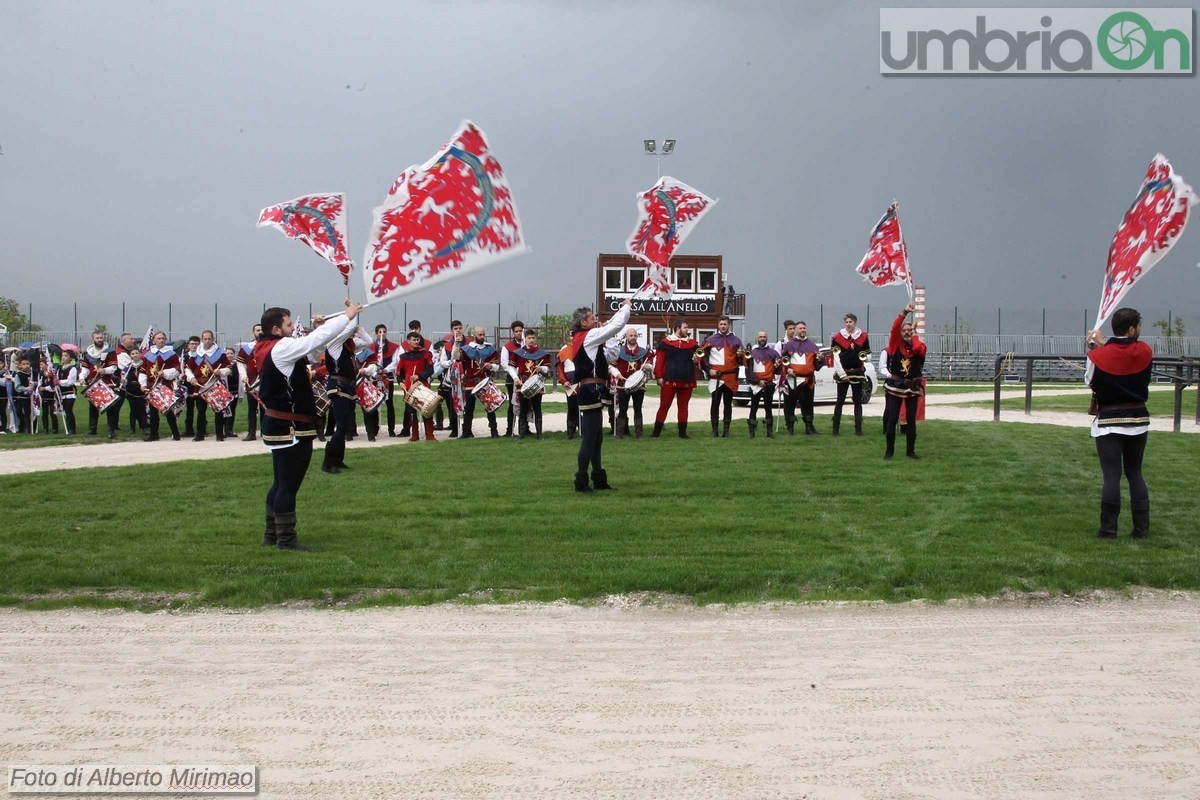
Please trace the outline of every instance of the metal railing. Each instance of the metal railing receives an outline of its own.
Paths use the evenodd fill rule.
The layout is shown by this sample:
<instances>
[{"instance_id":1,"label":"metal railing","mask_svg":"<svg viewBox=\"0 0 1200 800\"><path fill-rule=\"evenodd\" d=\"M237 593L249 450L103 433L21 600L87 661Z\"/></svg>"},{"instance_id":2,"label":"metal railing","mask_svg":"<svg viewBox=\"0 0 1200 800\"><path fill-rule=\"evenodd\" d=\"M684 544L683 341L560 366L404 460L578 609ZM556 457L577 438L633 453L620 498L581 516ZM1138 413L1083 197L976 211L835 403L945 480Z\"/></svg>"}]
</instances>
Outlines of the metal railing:
<instances>
[{"instance_id":1,"label":"metal railing","mask_svg":"<svg viewBox=\"0 0 1200 800\"><path fill-rule=\"evenodd\" d=\"M1034 363L1040 361L1068 362L1075 365L1081 370L1087 366L1085 356L1066 357L1055 355L1028 355L1008 353L995 356L994 364L994 378L993 421L1000 421L1001 407L1001 388L1004 375L1010 374L1011 363L1015 361L1024 362L1024 414L1029 417L1032 412L1032 396L1034 377ZM1180 432L1184 389L1200 379L1200 359L1167 357L1153 359L1151 366L1155 374L1169 378L1173 384L1174 403L1173 408L1173 432ZM1198 391L1194 422L1200 426L1200 392Z\"/></svg>"}]
</instances>

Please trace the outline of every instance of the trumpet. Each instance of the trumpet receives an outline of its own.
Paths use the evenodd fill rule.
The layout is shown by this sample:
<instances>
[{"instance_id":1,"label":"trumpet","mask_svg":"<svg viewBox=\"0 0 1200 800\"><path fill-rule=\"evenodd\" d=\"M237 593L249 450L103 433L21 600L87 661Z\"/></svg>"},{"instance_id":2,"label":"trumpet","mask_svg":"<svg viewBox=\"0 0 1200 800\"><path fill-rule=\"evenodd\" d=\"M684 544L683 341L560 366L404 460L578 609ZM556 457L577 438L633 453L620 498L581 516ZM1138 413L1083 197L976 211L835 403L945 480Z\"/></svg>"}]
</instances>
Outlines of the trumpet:
<instances>
[{"instance_id":1,"label":"trumpet","mask_svg":"<svg viewBox=\"0 0 1200 800\"><path fill-rule=\"evenodd\" d=\"M872 355L871 351L865 349L860 351L859 356L860 360L865 363L871 360Z\"/></svg>"}]
</instances>

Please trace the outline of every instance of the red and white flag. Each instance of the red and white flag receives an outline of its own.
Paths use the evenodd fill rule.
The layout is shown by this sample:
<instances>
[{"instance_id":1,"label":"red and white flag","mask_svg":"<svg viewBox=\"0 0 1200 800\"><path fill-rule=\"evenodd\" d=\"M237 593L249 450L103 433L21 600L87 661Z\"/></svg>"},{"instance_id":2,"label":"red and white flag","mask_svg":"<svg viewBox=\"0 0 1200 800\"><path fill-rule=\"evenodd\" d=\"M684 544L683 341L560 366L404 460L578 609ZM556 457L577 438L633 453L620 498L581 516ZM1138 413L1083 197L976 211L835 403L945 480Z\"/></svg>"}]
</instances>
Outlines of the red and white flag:
<instances>
[{"instance_id":1,"label":"red and white flag","mask_svg":"<svg viewBox=\"0 0 1200 800\"><path fill-rule=\"evenodd\" d=\"M1100 328L1128 292L1178 241L1188 220L1190 208L1199 201L1191 187L1175 172L1166 157L1158 153L1149 167L1135 200L1126 212L1110 246L1102 295L1095 328Z\"/></svg>"},{"instance_id":2,"label":"red and white flag","mask_svg":"<svg viewBox=\"0 0 1200 800\"><path fill-rule=\"evenodd\" d=\"M648 265L647 278L634 298L671 298L671 288L668 267L670 259L698 222L718 201L670 176L663 176L653 187L637 195L638 220L626 244L626 252Z\"/></svg>"},{"instance_id":3,"label":"red and white flag","mask_svg":"<svg viewBox=\"0 0 1200 800\"><path fill-rule=\"evenodd\" d=\"M342 192L302 196L287 202L265 208L260 212L257 227L275 227L289 238L303 242L319 255L338 268L344 285L348 285L349 277L354 265L348 253L345 214L345 196Z\"/></svg>"},{"instance_id":4,"label":"red and white flag","mask_svg":"<svg viewBox=\"0 0 1200 800\"><path fill-rule=\"evenodd\" d=\"M510 188L500 164L490 150L484 131L465 120L451 139L426 164L407 168L393 183L383 204L375 209L372 230L364 259L363 276L368 302L373 303L400 296L529 252Z\"/></svg>"},{"instance_id":5,"label":"red and white flag","mask_svg":"<svg viewBox=\"0 0 1200 800\"><path fill-rule=\"evenodd\" d=\"M898 212L898 204L894 200L873 230L869 242L869 249L855 270L865 276L865 280L878 287L882 287L902 283L906 285L911 301L914 295L907 248L902 234Z\"/></svg>"}]
</instances>

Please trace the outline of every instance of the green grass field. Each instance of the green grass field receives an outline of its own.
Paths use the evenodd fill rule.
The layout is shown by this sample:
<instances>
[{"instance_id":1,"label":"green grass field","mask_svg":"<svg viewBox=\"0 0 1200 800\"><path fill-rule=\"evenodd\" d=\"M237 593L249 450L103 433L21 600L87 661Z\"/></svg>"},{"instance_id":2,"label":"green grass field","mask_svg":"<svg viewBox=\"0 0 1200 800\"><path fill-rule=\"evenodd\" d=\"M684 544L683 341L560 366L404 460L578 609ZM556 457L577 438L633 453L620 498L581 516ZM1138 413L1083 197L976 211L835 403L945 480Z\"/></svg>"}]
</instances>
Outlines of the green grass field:
<instances>
[{"instance_id":1,"label":"green grass field","mask_svg":"<svg viewBox=\"0 0 1200 800\"><path fill-rule=\"evenodd\" d=\"M8 521L0 531L0 602L34 607L199 605L248 606L297 600L367 604L574 599L642 591L682 596L702 603L797 599L936 599L994 594L1004 589L1063 591L1136 585L1200 590L1195 440L1183 435L1151 434L1146 472L1155 504L1152 539L1095 540L1099 483L1094 447L1086 431L1014 424L921 423L918 461L883 461L879 419L870 419L865 436L744 439L744 423L730 440L664 438L605 442L606 465L617 492L579 495L570 488L577 444L554 434L544 442L482 439L348 452L353 471L334 477L310 470L299 504L301 539L320 550L298 554L259 547L263 498L270 472L268 454L232 459L0 477Z\"/></svg>"}]
</instances>

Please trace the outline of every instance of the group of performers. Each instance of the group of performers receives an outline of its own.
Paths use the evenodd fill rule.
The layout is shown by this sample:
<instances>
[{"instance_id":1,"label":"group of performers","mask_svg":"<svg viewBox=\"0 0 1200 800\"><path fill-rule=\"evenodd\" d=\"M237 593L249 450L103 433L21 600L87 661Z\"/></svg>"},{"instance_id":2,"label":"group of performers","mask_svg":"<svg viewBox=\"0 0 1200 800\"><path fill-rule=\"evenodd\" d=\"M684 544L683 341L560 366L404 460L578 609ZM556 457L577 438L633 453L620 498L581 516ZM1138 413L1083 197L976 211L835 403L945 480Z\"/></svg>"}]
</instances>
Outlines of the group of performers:
<instances>
[{"instance_id":1,"label":"group of performers","mask_svg":"<svg viewBox=\"0 0 1200 800\"><path fill-rule=\"evenodd\" d=\"M481 406L491 437L500 437L498 410L507 402L505 436L543 438L542 399L553 370L567 397L567 438L581 438L574 487L581 492L612 489L602 462L603 420L615 438L643 437L645 388L652 379L662 390L650 437L660 437L673 404L680 438L688 438L688 403L699 380L709 380L711 437L730 436L732 403L743 373L751 391L747 435L757 436L760 410L766 438L775 438L774 397L782 392L783 431L794 436L798 412L804 435L819 435L812 416L816 371L826 364L835 370L837 393L831 432L838 436L845 402L852 403L855 435L863 435L863 387L872 353L868 334L849 313L826 351L809 338L805 322L786 320L783 338L772 343L764 330L745 346L722 316L717 331L703 341L693 338L686 319L672 320L669 333L649 351L628 324L631 305L627 302L604 324L586 306L573 313L571 337L556 353L541 348L537 332L514 320L509 341L497 348L478 325L468 334L460 320L436 344L423 336L420 322L413 321L402 343L391 342L384 324L369 334L357 322L358 307L348 301L345 316L313 320L316 330L299 337L286 309L268 309L250 341L235 350L218 348L211 330L189 338L179 353L160 331L142 348L126 332L113 347L99 330L79 355L68 348L41 347L10 354L0 375L0 430L59 432L76 433L75 396L81 392L88 401L88 434L97 436L102 415L109 438L115 438L127 405L129 429L157 441L164 416L173 439L206 439L210 409L217 441L233 437L233 419L240 397L248 401L246 440L254 440L261 424L263 442L275 452L275 480L268 498L265 544L303 550L295 535L295 495L311 460L312 438L328 439L321 470L335 475L346 469L345 443L356 436L355 404L362 406L367 439L376 440L385 414L388 435L435 441L435 430L448 426L450 438L474 438L474 419ZM1092 430L1104 476L1099 537L1114 538L1120 510L1120 476L1128 476L1136 538L1149 535L1149 495L1140 471L1150 419L1146 408L1152 351L1139 339L1141 318L1134 309L1121 309L1112 317L1116 336L1106 342L1096 330L1089 335L1087 383L1093 388L1097 415ZM885 459L893 458L898 430L904 431L907 457L915 459L917 401L922 393L926 346L914 333L911 304L896 316L877 366L884 390ZM397 432L396 396L403 403Z\"/></svg>"},{"instance_id":2,"label":"group of performers","mask_svg":"<svg viewBox=\"0 0 1200 800\"><path fill-rule=\"evenodd\" d=\"M187 339L180 354L159 331L143 347L135 343L130 333L121 334L116 347L108 345L104 331L94 331L91 344L78 353L68 346L45 345L11 353L0 372L0 431L60 433L69 435L79 433L74 410L77 392L85 397L88 406L87 435L98 436L101 416L105 419L106 435L112 440L123 427L122 414L127 408L129 433L144 433L147 440L159 440L161 417L166 416L173 440L187 436L199 441L207 437L210 405L214 410L214 433L219 441L232 435L233 414L240 393L237 374L233 370L234 351L217 347L212 330ZM185 418L186 431L180 432L177 417Z\"/></svg>"}]
</instances>

